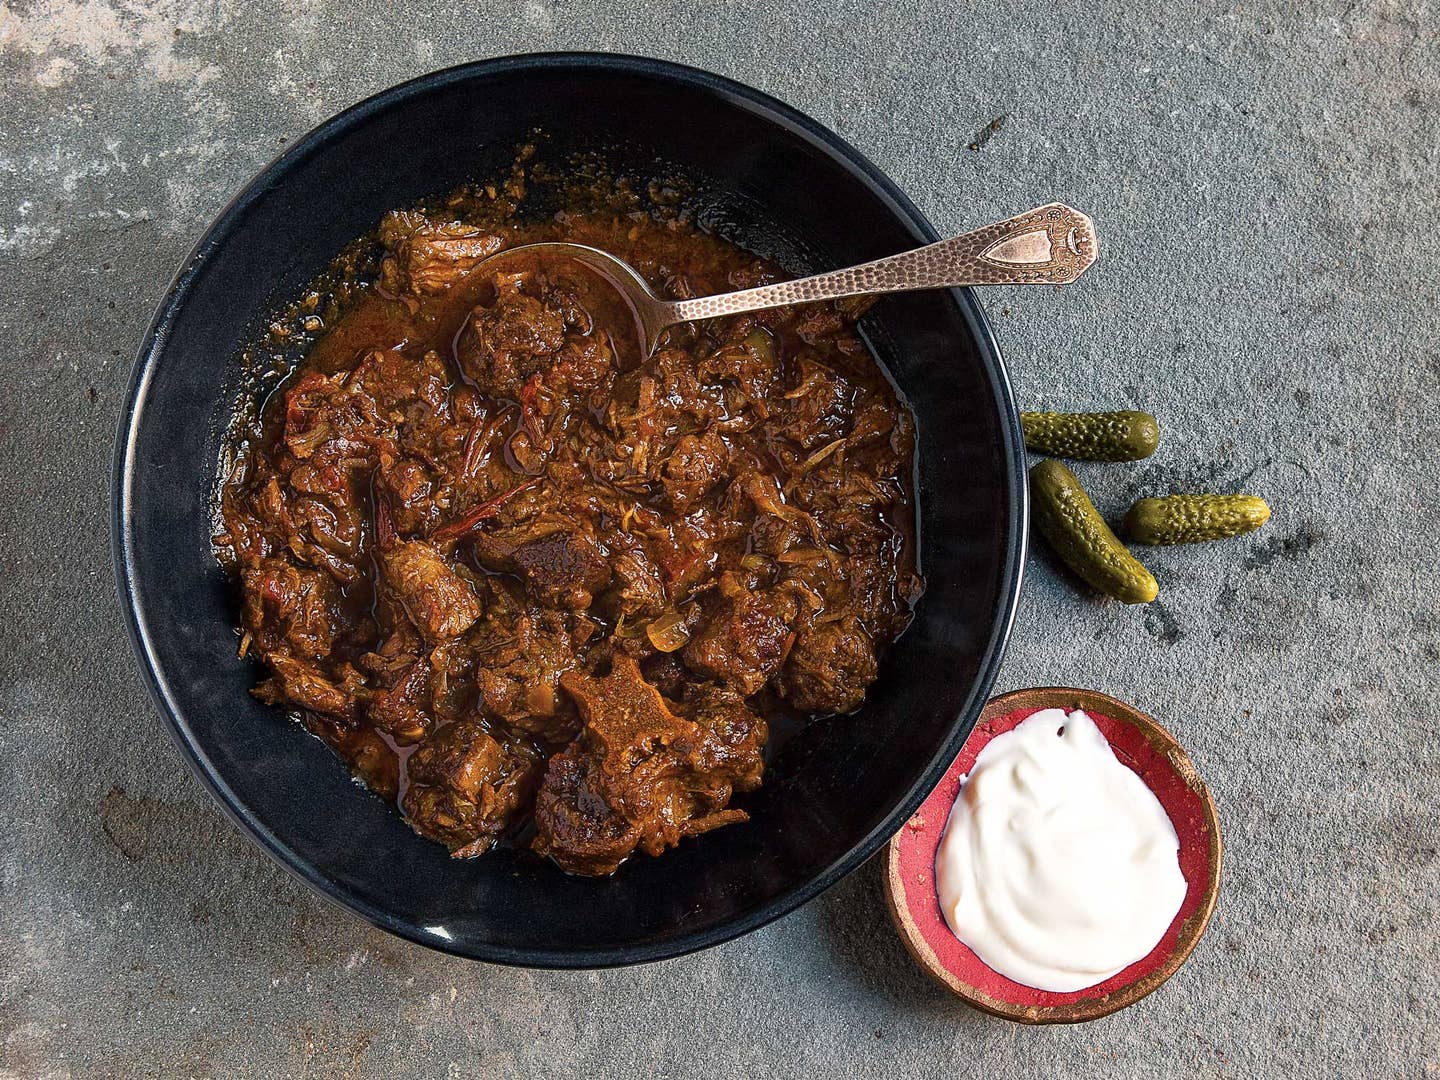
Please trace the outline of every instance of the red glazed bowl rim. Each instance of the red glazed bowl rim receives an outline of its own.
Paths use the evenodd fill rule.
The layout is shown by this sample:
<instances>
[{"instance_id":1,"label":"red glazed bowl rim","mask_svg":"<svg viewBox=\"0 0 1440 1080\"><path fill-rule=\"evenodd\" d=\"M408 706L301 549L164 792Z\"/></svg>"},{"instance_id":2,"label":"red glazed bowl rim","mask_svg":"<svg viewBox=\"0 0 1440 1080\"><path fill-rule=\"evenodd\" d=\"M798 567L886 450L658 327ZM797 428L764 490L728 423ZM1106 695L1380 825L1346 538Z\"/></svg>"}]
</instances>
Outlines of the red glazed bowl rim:
<instances>
[{"instance_id":1,"label":"red glazed bowl rim","mask_svg":"<svg viewBox=\"0 0 1440 1080\"><path fill-rule=\"evenodd\" d=\"M1223 843L1213 797L1177 739L1154 718L1107 694L1077 688L1042 687L1014 691L989 700L968 742L924 803L889 842L884 887L890 915L907 950L926 973L973 1007L1002 1018L1028 1024L1077 1023L1105 1016L1135 1003L1162 985L1183 965L1205 932L1219 894ZM1181 908L1152 953L1098 986L1067 994L1048 993L1018 984L991 970L950 932L940 908L934 880L934 858L963 775L971 769L982 746L1035 713L1046 708L1082 709L1094 719L1122 762L1135 771L1157 795L1181 837L1181 866L1189 886Z\"/></svg>"}]
</instances>

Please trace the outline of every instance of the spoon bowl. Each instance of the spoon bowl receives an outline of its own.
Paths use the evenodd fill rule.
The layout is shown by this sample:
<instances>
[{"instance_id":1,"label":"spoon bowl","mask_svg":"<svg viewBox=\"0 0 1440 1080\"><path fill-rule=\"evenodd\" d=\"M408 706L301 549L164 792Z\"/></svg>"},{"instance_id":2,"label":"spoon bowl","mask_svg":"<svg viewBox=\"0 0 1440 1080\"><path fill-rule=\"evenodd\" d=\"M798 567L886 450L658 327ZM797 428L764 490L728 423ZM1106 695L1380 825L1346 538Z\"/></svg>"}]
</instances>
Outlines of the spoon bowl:
<instances>
[{"instance_id":1,"label":"spoon bowl","mask_svg":"<svg viewBox=\"0 0 1440 1080\"><path fill-rule=\"evenodd\" d=\"M645 279L629 264L601 249L582 244L556 241L527 244L502 250L477 263L468 279L477 282L508 271L523 272L545 269L554 270L568 263L580 265L603 282L600 290L587 290L587 308L611 332L634 329L642 360L653 352L663 331L678 320L671 318L668 310L672 305L654 295Z\"/></svg>"}]
</instances>

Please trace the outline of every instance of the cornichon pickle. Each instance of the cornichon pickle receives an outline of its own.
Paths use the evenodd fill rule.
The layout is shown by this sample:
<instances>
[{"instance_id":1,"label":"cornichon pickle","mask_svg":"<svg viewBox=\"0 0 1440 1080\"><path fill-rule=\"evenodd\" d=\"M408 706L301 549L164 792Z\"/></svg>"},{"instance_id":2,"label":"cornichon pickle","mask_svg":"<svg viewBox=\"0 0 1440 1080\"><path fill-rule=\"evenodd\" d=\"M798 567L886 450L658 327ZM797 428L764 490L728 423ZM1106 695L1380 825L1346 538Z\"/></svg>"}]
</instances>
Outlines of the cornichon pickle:
<instances>
[{"instance_id":1,"label":"cornichon pickle","mask_svg":"<svg viewBox=\"0 0 1440 1080\"><path fill-rule=\"evenodd\" d=\"M1072 472L1058 460L1046 460L1031 468L1032 518L1042 534L1066 563L1085 581L1102 592L1126 603L1148 603L1158 596L1158 585L1152 574L1133 557L1104 521Z\"/></svg>"},{"instance_id":2,"label":"cornichon pickle","mask_svg":"<svg viewBox=\"0 0 1440 1080\"><path fill-rule=\"evenodd\" d=\"M1153 453L1158 445L1159 433L1157 421L1148 413L1136 411L1115 411L1090 413L1021 412L1021 418L1026 447L1032 452L1075 459L1101 461L1125 461L1142 459Z\"/></svg>"},{"instance_id":3,"label":"cornichon pickle","mask_svg":"<svg viewBox=\"0 0 1440 1080\"><path fill-rule=\"evenodd\" d=\"M1232 495L1180 495L1138 500L1127 513L1123 525L1129 538L1150 545L1165 545L1210 541L1248 533L1262 527L1270 517L1270 509L1264 500L1255 496L1236 494Z\"/></svg>"}]
</instances>

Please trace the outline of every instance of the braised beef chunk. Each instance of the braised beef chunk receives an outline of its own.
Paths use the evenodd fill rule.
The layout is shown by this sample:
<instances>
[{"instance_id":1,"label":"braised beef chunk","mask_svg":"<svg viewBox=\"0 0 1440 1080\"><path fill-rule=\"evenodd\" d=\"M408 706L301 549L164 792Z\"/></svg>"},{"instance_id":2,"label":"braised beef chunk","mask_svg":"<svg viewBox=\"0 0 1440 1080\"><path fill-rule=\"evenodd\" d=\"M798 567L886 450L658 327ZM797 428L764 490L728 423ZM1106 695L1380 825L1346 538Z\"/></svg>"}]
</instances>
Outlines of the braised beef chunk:
<instances>
[{"instance_id":1,"label":"braised beef chunk","mask_svg":"<svg viewBox=\"0 0 1440 1080\"><path fill-rule=\"evenodd\" d=\"M709 615L701 630L691 638L684 651L684 660L689 667L703 675L730 683L747 696L758 692L781 665L793 639L792 626L798 609L793 595L776 590L752 590L732 573L721 575L718 600L711 605Z\"/></svg>"},{"instance_id":2,"label":"braised beef chunk","mask_svg":"<svg viewBox=\"0 0 1440 1080\"><path fill-rule=\"evenodd\" d=\"M653 356L640 356L631 313L588 271L517 255L476 269L493 252L561 238L614 251L670 297L697 296L781 279L780 271L673 216L649 217L626 191L604 212L563 211L530 224L513 213L526 185L520 172L498 187L469 190L444 201L444 212L397 211L380 223L377 279L360 284L306 359L229 446L217 551L238 582L242 651L266 669L255 695L294 710L377 792L396 800L414 829L466 857L501 841L527 843L570 873L608 875L636 851L650 856L747 815L735 801L762 784L770 708L820 715L860 707L884 649L905 627L921 584L914 571L911 490L914 424L854 331L855 307L806 305L673 328Z\"/></svg>"},{"instance_id":3,"label":"braised beef chunk","mask_svg":"<svg viewBox=\"0 0 1440 1080\"><path fill-rule=\"evenodd\" d=\"M366 707L366 719L378 729L387 732L399 744L413 743L422 739L432 725L432 700L431 695L433 670L427 657L412 662L393 686L375 693Z\"/></svg>"},{"instance_id":4,"label":"braised beef chunk","mask_svg":"<svg viewBox=\"0 0 1440 1080\"><path fill-rule=\"evenodd\" d=\"M563 519L551 520L540 518L521 527L495 529L477 534L472 538L474 558L487 570L512 572L524 580L532 596L544 606L581 611L591 606L595 594L608 584L612 575L610 560L592 537Z\"/></svg>"},{"instance_id":5,"label":"braised beef chunk","mask_svg":"<svg viewBox=\"0 0 1440 1080\"><path fill-rule=\"evenodd\" d=\"M671 504L679 511L684 511L697 504L722 481L724 463L729 453L722 438L712 431L702 436L686 435L678 441L663 468L663 483Z\"/></svg>"},{"instance_id":6,"label":"braised beef chunk","mask_svg":"<svg viewBox=\"0 0 1440 1080\"><path fill-rule=\"evenodd\" d=\"M386 216L380 225L379 238L389 252L381 267L381 283L392 294L407 292L422 295L441 293L458 281L479 262L505 246L505 238L458 222L442 223L433 221L418 213L395 212Z\"/></svg>"},{"instance_id":7,"label":"braised beef chunk","mask_svg":"<svg viewBox=\"0 0 1440 1080\"><path fill-rule=\"evenodd\" d=\"M461 634L473 624L481 612L480 605L469 583L455 571L433 546L420 541L398 543L390 550L381 553L385 581L415 626L429 642L441 642Z\"/></svg>"},{"instance_id":8,"label":"braised beef chunk","mask_svg":"<svg viewBox=\"0 0 1440 1080\"><path fill-rule=\"evenodd\" d=\"M409 457L397 458L387 454L381 456L379 467L373 477L376 495L384 497L395 529L406 534L422 534L430 532L438 525L441 512L435 501L435 495L444 488L443 482L437 482L427 465L420 459Z\"/></svg>"},{"instance_id":9,"label":"braised beef chunk","mask_svg":"<svg viewBox=\"0 0 1440 1080\"><path fill-rule=\"evenodd\" d=\"M579 532L563 531L518 545L513 554L515 564L539 602L552 606L583 610L591 605L594 594L608 584L611 574L609 563L595 542Z\"/></svg>"},{"instance_id":10,"label":"braised beef chunk","mask_svg":"<svg viewBox=\"0 0 1440 1080\"><path fill-rule=\"evenodd\" d=\"M403 802L403 810L414 829L448 846L456 857L482 853L519 815L531 795L543 758L524 738L503 735L501 741L479 721L459 721L442 728L420 746L408 761L408 786Z\"/></svg>"},{"instance_id":11,"label":"braised beef chunk","mask_svg":"<svg viewBox=\"0 0 1440 1080\"><path fill-rule=\"evenodd\" d=\"M266 661L273 674L258 685L253 692L261 700L271 704L290 702L309 710L348 723L356 718L356 697L351 678L354 669L343 671L341 681L336 681L332 673L277 652L267 655Z\"/></svg>"},{"instance_id":12,"label":"braised beef chunk","mask_svg":"<svg viewBox=\"0 0 1440 1080\"><path fill-rule=\"evenodd\" d=\"M611 615L615 617L645 615L656 613L663 609L667 602L667 593L659 571L645 546L626 535L614 539L611 545L611 564L615 585L607 595Z\"/></svg>"},{"instance_id":13,"label":"braised beef chunk","mask_svg":"<svg viewBox=\"0 0 1440 1080\"><path fill-rule=\"evenodd\" d=\"M562 678L562 685L575 701L585 722L578 740L550 763L536 803L536 849L573 873L610 874L635 848L656 856L682 839L743 818L743 811L723 809L736 785L755 786L763 769L758 740L739 735L716 708L705 714L706 727L677 715L627 655L616 654L611 673L601 679L573 671Z\"/></svg>"},{"instance_id":14,"label":"braised beef chunk","mask_svg":"<svg viewBox=\"0 0 1440 1080\"><path fill-rule=\"evenodd\" d=\"M242 571L244 603L243 620L246 628L266 655L283 646L294 657L311 660L327 657L334 647L339 629L339 590L325 573L296 566L282 555L261 559L258 564Z\"/></svg>"},{"instance_id":15,"label":"braised beef chunk","mask_svg":"<svg viewBox=\"0 0 1440 1080\"><path fill-rule=\"evenodd\" d=\"M716 785L711 792L711 800L716 807L728 803L729 789L744 792L760 787L763 776L763 751L768 733L767 723L749 708L741 694L732 687L722 685L688 682L685 686L682 712L704 732L695 764L698 773L707 777Z\"/></svg>"},{"instance_id":16,"label":"braised beef chunk","mask_svg":"<svg viewBox=\"0 0 1440 1080\"><path fill-rule=\"evenodd\" d=\"M803 630L798 634L779 679L781 693L796 707L807 712L826 713L847 713L859 707L869 686L876 676L877 667L874 644L856 618L847 617L839 621L826 623Z\"/></svg>"},{"instance_id":17,"label":"braised beef chunk","mask_svg":"<svg viewBox=\"0 0 1440 1080\"><path fill-rule=\"evenodd\" d=\"M635 849L639 841L639 828L595 790L603 784L595 759L576 742L550 758L535 800L534 812L537 834L532 846L538 853L549 856L562 868L574 874L606 875L614 872Z\"/></svg>"},{"instance_id":18,"label":"braised beef chunk","mask_svg":"<svg viewBox=\"0 0 1440 1080\"><path fill-rule=\"evenodd\" d=\"M699 374L706 379L731 382L749 397L758 398L771 388L778 375L777 346L774 336L763 327L757 326L743 318L736 320L735 332L739 337L733 337L715 351L702 359L698 367Z\"/></svg>"},{"instance_id":19,"label":"braised beef chunk","mask_svg":"<svg viewBox=\"0 0 1440 1080\"><path fill-rule=\"evenodd\" d=\"M457 353L462 370L482 391L496 397L519 400L524 383L533 375L543 375L566 341L565 315L554 305L547 305L524 290L525 279L515 274L507 274L496 282L497 295L493 304L476 308L457 342Z\"/></svg>"},{"instance_id":20,"label":"braised beef chunk","mask_svg":"<svg viewBox=\"0 0 1440 1080\"><path fill-rule=\"evenodd\" d=\"M774 429L777 433L807 449L815 449L845 435L853 412L853 388L841 374L816 360L806 357L799 361L799 377L796 385L783 393L777 407Z\"/></svg>"},{"instance_id":21,"label":"braised beef chunk","mask_svg":"<svg viewBox=\"0 0 1440 1080\"><path fill-rule=\"evenodd\" d=\"M540 734L552 742L568 741L579 724L572 704L560 691L560 678L577 665L576 649L581 643L581 636L561 614L548 610L525 607L494 614L488 618L474 675L484 712L519 730Z\"/></svg>"}]
</instances>

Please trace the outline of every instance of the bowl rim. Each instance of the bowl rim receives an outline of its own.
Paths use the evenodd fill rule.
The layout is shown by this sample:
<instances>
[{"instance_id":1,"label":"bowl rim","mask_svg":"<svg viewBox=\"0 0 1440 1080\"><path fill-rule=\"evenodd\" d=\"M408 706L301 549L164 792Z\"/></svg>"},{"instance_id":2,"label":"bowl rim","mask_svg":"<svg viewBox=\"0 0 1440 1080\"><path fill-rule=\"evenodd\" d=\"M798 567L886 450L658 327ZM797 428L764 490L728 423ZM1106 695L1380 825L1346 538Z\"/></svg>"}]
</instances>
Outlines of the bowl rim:
<instances>
[{"instance_id":1,"label":"bowl rim","mask_svg":"<svg viewBox=\"0 0 1440 1080\"><path fill-rule=\"evenodd\" d=\"M939 234L894 182L838 134L778 99L729 78L669 61L605 52L545 52L488 58L434 71L385 89L330 117L291 143L238 192L208 226L171 281L140 344L120 412L111 475L111 537L116 581L126 628L146 686L184 762L239 830L312 891L399 937L457 956L507 965L542 968L599 968L657 961L704 949L749 933L801 906L842 879L879 850L936 785L977 720L997 673L1016 617L1027 545L1028 487L1019 417L1009 376L989 323L970 289L948 290L967 324L999 409L1010 508L1005 527L1006 546L995 618L967 701L921 775L882 822L817 875L724 922L662 941L596 948L536 949L439 938L374 904L345 884L331 879L256 818L203 753L154 648L135 573L133 525L135 441L155 368L164 352L174 320L187 301L199 270L242 224L252 206L269 195L294 167L366 120L412 98L467 81L527 71L609 71L685 86L747 111L803 140L863 184L921 243L939 240Z\"/></svg>"}]
</instances>

